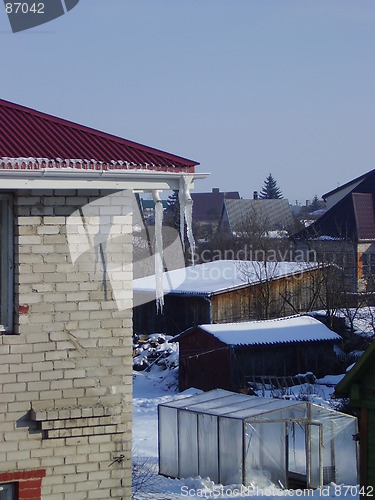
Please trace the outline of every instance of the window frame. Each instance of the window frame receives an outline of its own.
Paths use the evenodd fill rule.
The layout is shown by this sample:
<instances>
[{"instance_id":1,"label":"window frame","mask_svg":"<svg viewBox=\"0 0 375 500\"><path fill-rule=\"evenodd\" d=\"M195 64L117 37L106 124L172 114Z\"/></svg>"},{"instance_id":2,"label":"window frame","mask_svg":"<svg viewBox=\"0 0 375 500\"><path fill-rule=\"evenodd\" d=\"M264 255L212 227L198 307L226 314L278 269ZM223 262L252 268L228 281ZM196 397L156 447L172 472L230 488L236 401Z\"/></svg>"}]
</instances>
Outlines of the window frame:
<instances>
[{"instance_id":1,"label":"window frame","mask_svg":"<svg viewBox=\"0 0 375 500\"><path fill-rule=\"evenodd\" d=\"M1 282L0 293L0 334L12 333L13 328L13 320L14 290L13 281L14 259L14 240L13 217L13 198L11 194L6 194L0 193L1 214L4 213L4 220L0 219L0 278ZM2 244L5 239L5 245Z\"/></svg>"}]
</instances>

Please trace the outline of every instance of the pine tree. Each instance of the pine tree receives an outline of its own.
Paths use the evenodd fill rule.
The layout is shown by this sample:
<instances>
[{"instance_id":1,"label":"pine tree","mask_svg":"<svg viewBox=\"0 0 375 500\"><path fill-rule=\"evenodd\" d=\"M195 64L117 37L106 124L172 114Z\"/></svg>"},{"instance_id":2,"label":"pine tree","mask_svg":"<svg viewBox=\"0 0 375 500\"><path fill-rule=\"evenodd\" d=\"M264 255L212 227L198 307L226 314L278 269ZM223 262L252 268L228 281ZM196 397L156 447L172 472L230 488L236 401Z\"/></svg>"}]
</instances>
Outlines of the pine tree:
<instances>
[{"instance_id":1,"label":"pine tree","mask_svg":"<svg viewBox=\"0 0 375 500\"><path fill-rule=\"evenodd\" d=\"M167 201L167 205L164 216L166 224L179 230L180 220L180 211L179 198L179 194L178 190L174 190L172 194L168 197Z\"/></svg>"},{"instance_id":2,"label":"pine tree","mask_svg":"<svg viewBox=\"0 0 375 500\"><path fill-rule=\"evenodd\" d=\"M276 181L273 177L271 173L270 173L264 182L264 184L260 192L259 197L259 198L264 199L279 199L283 198L282 192L278 186Z\"/></svg>"},{"instance_id":3,"label":"pine tree","mask_svg":"<svg viewBox=\"0 0 375 500\"><path fill-rule=\"evenodd\" d=\"M315 211L320 209L321 207L322 209L323 204L322 200L319 199L317 195L315 195L311 203L310 207L311 211Z\"/></svg>"}]
</instances>

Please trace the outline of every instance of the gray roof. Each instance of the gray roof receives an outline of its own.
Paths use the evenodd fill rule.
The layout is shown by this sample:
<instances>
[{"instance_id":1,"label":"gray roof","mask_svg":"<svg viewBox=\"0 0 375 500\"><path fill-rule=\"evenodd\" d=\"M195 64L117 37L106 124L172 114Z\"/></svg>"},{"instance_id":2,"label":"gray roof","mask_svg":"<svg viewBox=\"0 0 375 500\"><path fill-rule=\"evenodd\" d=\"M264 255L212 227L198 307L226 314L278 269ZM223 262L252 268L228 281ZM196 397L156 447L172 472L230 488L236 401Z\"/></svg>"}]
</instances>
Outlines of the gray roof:
<instances>
[{"instance_id":1,"label":"gray roof","mask_svg":"<svg viewBox=\"0 0 375 500\"><path fill-rule=\"evenodd\" d=\"M229 225L233 232L237 232L242 230L250 223L255 223L266 226L266 229L272 230L277 229L286 229L292 222L292 213L287 199L264 199L258 200L242 199L238 200L232 199L226 199L225 204Z\"/></svg>"}]
</instances>

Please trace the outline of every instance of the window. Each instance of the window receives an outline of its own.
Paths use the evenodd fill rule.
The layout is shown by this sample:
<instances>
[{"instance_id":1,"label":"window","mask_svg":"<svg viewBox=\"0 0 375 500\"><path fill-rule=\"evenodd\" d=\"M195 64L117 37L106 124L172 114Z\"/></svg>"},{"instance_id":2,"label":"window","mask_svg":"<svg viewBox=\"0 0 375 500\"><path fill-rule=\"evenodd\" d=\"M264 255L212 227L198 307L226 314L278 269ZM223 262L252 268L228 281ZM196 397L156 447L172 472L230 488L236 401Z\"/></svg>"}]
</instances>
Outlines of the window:
<instances>
[{"instance_id":1,"label":"window","mask_svg":"<svg viewBox=\"0 0 375 500\"><path fill-rule=\"evenodd\" d=\"M12 199L10 195L0 194L0 332L8 332L12 329L13 295L13 226Z\"/></svg>"},{"instance_id":2,"label":"window","mask_svg":"<svg viewBox=\"0 0 375 500\"><path fill-rule=\"evenodd\" d=\"M362 257L362 265L363 273L364 277L375 276L375 254L366 254L364 253Z\"/></svg>"},{"instance_id":3,"label":"window","mask_svg":"<svg viewBox=\"0 0 375 500\"><path fill-rule=\"evenodd\" d=\"M15 491L14 484L12 483L7 483L5 484L0 484L0 500L15 500Z\"/></svg>"}]
</instances>

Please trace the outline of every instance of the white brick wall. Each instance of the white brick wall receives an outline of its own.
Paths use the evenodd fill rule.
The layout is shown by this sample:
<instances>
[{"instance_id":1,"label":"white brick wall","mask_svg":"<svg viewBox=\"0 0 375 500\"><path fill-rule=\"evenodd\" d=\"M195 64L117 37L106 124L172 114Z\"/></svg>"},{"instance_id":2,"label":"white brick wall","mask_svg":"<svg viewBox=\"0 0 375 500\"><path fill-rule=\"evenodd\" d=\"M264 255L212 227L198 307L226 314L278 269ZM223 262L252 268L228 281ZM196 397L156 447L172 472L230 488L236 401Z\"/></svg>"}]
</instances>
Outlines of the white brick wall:
<instances>
[{"instance_id":1,"label":"white brick wall","mask_svg":"<svg viewBox=\"0 0 375 500\"><path fill-rule=\"evenodd\" d=\"M107 193L84 191L23 191L14 196L15 230L15 308L14 335L0 335L0 472L46 468L46 476L42 481L42 499L131 499L131 381L132 331L131 308L118 311L108 272L105 295L100 253L89 250L72 265L67 238L66 218L81 207L100 198ZM121 254L126 258L118 272L122 279L114 285L121 288L120 300L131 305L131 192L122 193L98 203L104 223L116 215L121 216L121 226L126 234L106 242L106 258L109 271ZM87 206L83 211L86 228L92 234L106 226L98 224L99 219ZM112 456L124 454L126 459L109 467ZM82 234L75 242L79 251Z\"/></svg>"}]
</instances>

